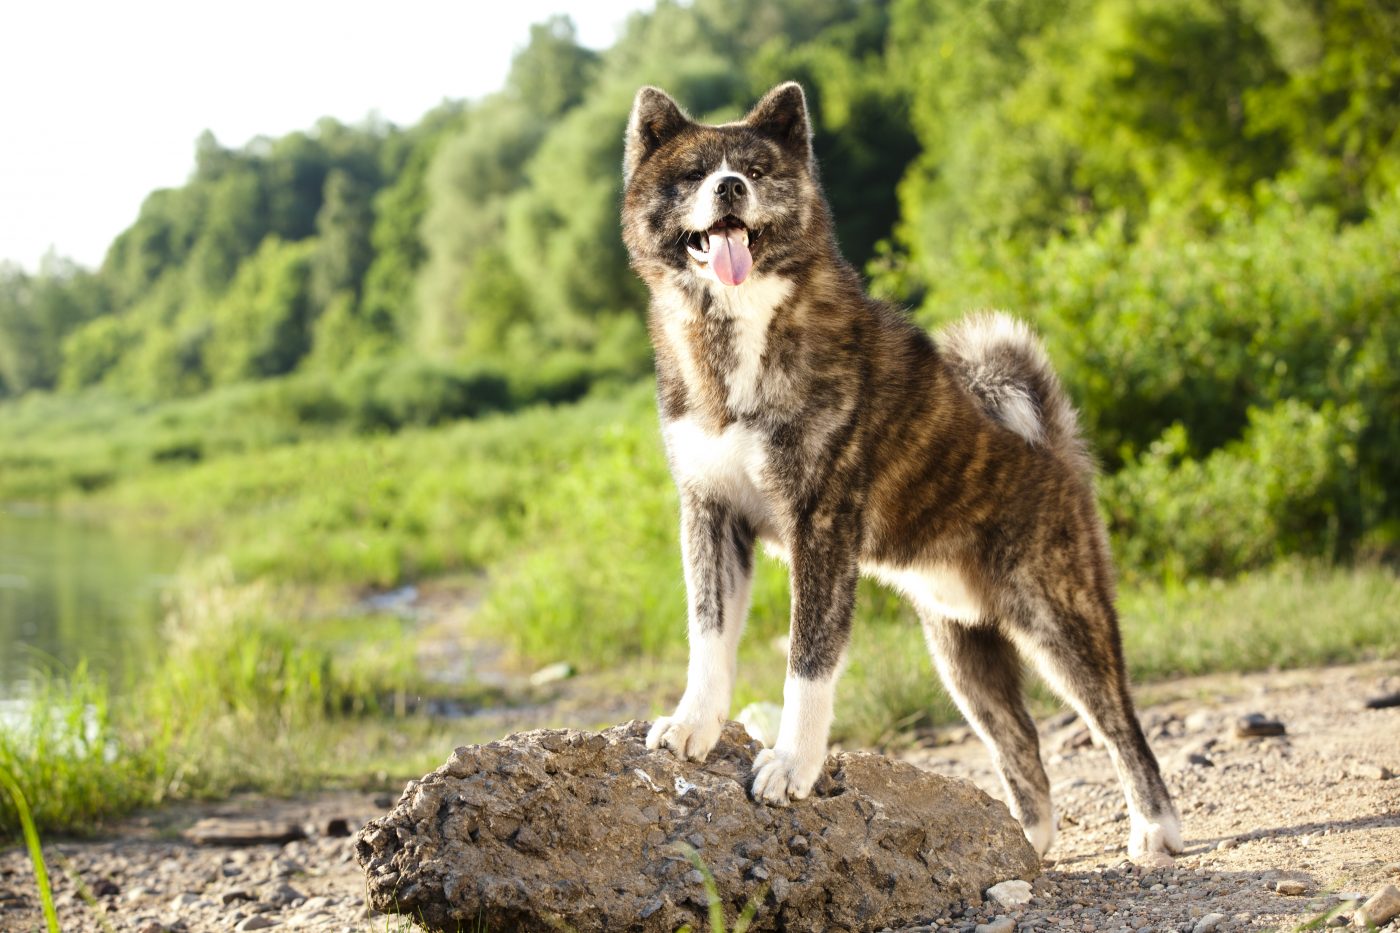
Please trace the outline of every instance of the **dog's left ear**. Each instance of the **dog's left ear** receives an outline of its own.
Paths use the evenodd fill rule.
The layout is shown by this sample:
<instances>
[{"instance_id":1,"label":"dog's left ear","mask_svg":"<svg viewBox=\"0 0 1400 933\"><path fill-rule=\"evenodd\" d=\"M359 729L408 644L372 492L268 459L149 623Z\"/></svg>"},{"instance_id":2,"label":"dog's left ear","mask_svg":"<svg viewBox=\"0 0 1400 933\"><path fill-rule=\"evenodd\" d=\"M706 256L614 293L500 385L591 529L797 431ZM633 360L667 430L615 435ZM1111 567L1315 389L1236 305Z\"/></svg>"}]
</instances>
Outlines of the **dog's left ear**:
<instances>
[{"instance_id":1,"label":"dog's left ear","mask_svg":"<svg viewBox=\"0 0 1400 933\"><path fill-rule=\"evenodd\" d=\"M745 123L807 160L811 159L811 127L804 92L797 82L787 82L770 90L745 118Z\"/></svg>"}]
</instances>

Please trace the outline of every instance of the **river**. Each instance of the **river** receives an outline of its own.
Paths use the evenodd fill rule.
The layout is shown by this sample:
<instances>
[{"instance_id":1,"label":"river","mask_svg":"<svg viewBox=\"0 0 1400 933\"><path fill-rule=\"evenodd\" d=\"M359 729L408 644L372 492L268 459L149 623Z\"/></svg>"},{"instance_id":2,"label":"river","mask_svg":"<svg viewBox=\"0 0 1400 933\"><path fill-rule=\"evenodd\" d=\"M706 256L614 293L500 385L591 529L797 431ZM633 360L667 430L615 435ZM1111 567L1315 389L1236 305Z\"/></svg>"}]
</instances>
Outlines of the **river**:
<instances>
[{"instance_id":1,"label":"river","mask_svg":"<svg viewBox=\"0 0 1400 933\"><path fill-rule=\"evenodd\" d=\"M161 593L180 559L176 544L146 535L130 535L106 526L82 522L44 510L0 507L0 698L22 696L36 669L66 673L82 662L120 689L158 657L162 643Z\"/></svg>"}]
</instances>

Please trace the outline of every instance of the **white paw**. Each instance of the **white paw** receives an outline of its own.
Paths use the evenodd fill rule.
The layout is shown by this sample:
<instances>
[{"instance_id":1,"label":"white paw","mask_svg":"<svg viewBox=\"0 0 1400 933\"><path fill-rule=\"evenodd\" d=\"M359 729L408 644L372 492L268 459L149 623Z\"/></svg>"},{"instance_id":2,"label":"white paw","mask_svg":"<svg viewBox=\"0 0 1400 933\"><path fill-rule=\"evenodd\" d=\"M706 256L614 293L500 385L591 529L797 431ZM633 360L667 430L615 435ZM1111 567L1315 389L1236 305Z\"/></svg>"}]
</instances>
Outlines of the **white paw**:
<instances>
[{"instance_id":1,"label":"white paw","mask_svg":"<svg viewBox=\"0 0 1400 933\"><path fill-rule=\"evenodd\" d=\"M772 749L764 749L754 758L751 792L755 800L773 805L784 806L792 799L803 799L809 795L820 771L822 761L819 757L815 764L804 762L791 753Z\"/></svg>"},{"instance_id":2,"label":"white paw","mask_svg":"<svg viewBox=\"0 0 1400 933\"><path fill-rule=\"evenodd\" d=\"M647 736L646 747L650 749L667 748L683 759L703 762L718 740L724 721L716 716L694 718L674 716L657 718Z\"/></svg>"},{"instance_id":3,"label":"white paw","mask_svg":"<svg viewBox=\"0 0 1400 933\"><path fill-rule=\"evenodd\" d=\"M1135 863L1149 867L1168 867L1174 863L1172 856L1184 850L1179 823L1170 816L1159 821L1151 822L1145 819L1133 819L1131 828L1128 849L1129 858Z\"/></svg>"}]
</instances>

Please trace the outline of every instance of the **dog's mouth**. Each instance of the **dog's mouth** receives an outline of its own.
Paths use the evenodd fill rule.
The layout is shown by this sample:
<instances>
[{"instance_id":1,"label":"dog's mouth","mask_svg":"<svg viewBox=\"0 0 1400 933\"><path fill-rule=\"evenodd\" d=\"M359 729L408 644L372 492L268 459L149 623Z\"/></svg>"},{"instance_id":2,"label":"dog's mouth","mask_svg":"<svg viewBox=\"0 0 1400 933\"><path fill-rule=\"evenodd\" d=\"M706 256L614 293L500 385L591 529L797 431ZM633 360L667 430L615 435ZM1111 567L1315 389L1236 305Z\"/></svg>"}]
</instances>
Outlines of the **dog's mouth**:
<instances>
[{"instance_id":1,"label":"dog's mouth","mask_svg":"<svg viewBox=\"0 0 1400 933\"><path fill-rule=\"evenodd\" d=\"M708 265L722 284L733 286L741 284L748 276L752 268L753 262L750 246L762 236L762 229L750 230L743 222L733 215L727 215L706 231L691 232L686 239L686 247L690 257L703 266Z\"/></svg>"}]
</instances>

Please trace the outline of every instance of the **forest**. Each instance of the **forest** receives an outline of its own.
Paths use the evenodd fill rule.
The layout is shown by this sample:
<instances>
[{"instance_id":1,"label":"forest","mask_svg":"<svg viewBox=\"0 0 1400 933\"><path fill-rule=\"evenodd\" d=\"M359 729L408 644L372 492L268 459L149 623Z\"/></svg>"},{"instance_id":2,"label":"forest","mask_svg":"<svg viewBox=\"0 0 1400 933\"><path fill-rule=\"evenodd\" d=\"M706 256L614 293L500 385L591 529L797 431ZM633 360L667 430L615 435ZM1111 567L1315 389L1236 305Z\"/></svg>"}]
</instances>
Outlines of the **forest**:
<instances>
[{"instance_id":1,"label":"forest","mask_svg":"<svg viewBox=\"0 0 1400 933\"><path fill-rule=\"evenodd\" d=\"M771 84L798 78L813 99L819 157L845 252L880 292L932 326L977 307L1004 307L1028 318L1044 335L1084 415L1108 477L1104 494L1130 564L1157 572L1228 574L1298 551L1334 557L1389 548L1400 532L1399 250L1400 13L1370 0L1262 2L872 2L778 3L741 17L726 0L703 0L635 16L616 45L601 54L579 46L566 18L537 25L499 94L434 110L413 126L335 123L229 150L208 134L198 140L195 170L185 187L154 192L95 272L54 258L34 276L10 267L0 274L0 392L19 407L49 393L75 401L108 394L155 404L258 382L277 387L264 401L294 423L374 432L583 397L596 385L643 379L649 371L642 287L628 269L617 231L621 134L631 95L642 82L661 84L706 120L734 119Z\"/></svg>"},{"instance_id":2,"label":"forest","mask_svg":"<svg viewBox=\"0 0 1400 933\"><path fill-rule=\"evenodd\" d=\"M563 650L596 665L684 651L674 504L652 412L645 290L629 268L618 230L623 129L636 88L655 83L708 122L736 119L774 83L800 80L813 110L816 149L844 251L877 293L931 328L986 306L1015 312L1040 332L1081 413L1101 468L1100 495L1125 583L1125 617L1155 616L1187 586L1234 580L1227 614L1245 628L1189 644L1166 629L1139 656L1137 675L1324 660L1397 645L1373 620L1333 642L1264 635L1245 607L1301 572L1299 603L1346 603L1350 568L1388 567L1400 543L1400 7L1380 0L784 0L661 0L601 52L582 47L566 17L536 25L497 94L441 105L412 126L323 120L307 130L231 148L206 132L185 186L153 192L95 270L52 257L36 272L0 266L0 501L42 502L176 531L219 555L227 584L390 586L456 573L489 580L480 618L522 656L548 662ZM786 582L770 568L754 597L759 630L783 629ZM862 729L877 736L929 696L923 686ZM871 588L865 616L893 619L892 598ZM1362 587L1392 593L1394 575L1384 569Z\"/></svg>"}]
</instances>

